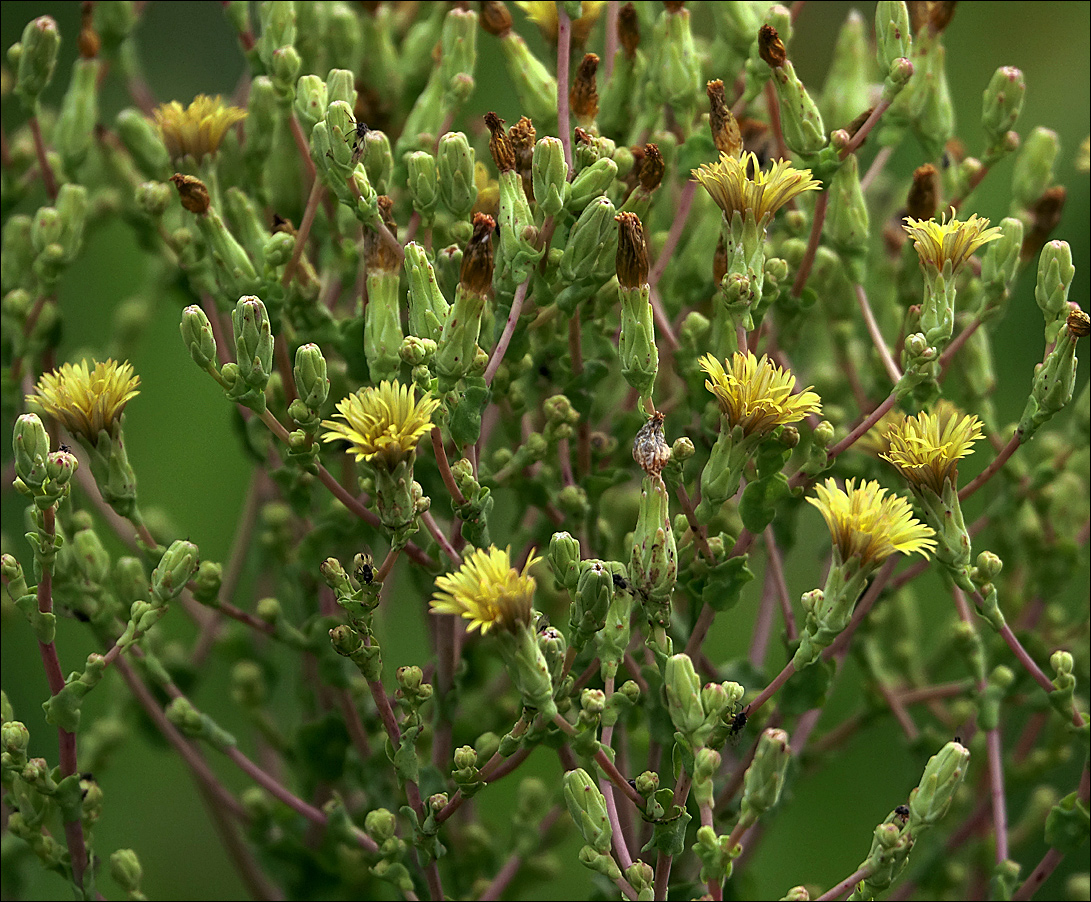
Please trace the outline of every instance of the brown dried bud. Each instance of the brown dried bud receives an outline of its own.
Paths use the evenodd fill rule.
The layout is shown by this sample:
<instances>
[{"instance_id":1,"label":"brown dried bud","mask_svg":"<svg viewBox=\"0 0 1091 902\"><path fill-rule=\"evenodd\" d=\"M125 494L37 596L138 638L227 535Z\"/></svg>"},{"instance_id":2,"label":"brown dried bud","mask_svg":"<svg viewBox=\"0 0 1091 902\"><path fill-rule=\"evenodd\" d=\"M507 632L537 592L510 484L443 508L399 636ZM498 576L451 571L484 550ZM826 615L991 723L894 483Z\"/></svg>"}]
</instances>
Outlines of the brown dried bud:
<instances>
[{"instance_id":1,"label":"brown dried bud","mask_svg":"<svg viewBox=\"0 0 1091 902\"><path fill-rule=\"evenodd\" d=\"M915 170L911 187L907 197L906 211L908 216L920 221L924 221L934 218L938 205L938 174L935 166L929 163L921 166Z\"/></svg>"},{"instance_id":2,"label":"brown dried bud","mask_svg":"<svg viewBox=\"0 0 1091 902\"><path fill-rule=\"evenodd\" d=\"M787 60L786 50L776 30L773 26L766 24L760 27L758 36L759 54L762 60L772 68L781 68Z\"/></svg>"},{"instance_id":3,"label":"brown dried bud","mask_svg":"<svg viewBox=\"0 0 1091 902\"><path fill-rule=\"evenodd\" d=\"M725 102L725 92L722 80L718 79L707 83L706 90L710 105L710 126L714 143L718 151L736 157L740 156L743 150L742 138L738 123Z\"/></svg>"},{"instance_id":4,"label":"brown dried bud","mask_svg":"<svg viewBox=\"0 0 1091 902\"><path fill-rule=\"evenodd\" d=\"M198 178L176 172L169 180L175 185L183 207L188 211L197 215L204 215L208 212L210 205L210 195L204 183Z\"/></svg>"},{"instance_id":5,"label":"brown dried bud","mask_svg":"<svg viewBox=\"0 0 1091 902\"><path fill-rule=\"evenodd\" d=\"M77 40L77 45L81 59L92 59L97 57L101 46L101 41L98 34L94 28L93 21L94 4L85 0L81 5L81 28Z\"/></svg>"},{"instance_id":6,"label":"brown dried bud","mask_svg":"<svg viewBox=\"0 0 1091 902\"><path fill-rule=\"evenodd\" d=\"M386 272L391 272L400 269L401 259L387 237L377 230L368 228L364 230L363 245L365 263L368 269ZM377 198L378 209L383 222L396 240L397 226L392 215L393 201L389 196L381 195Z\"/></svg>"},{"instance_id":7,"label":"brown dried bud","mask_svg":"<svg viewBox=\"0 0 1091 902\"><path fill-rule=\"evenodd\" d=\"M480 2L480 22L483 29L488 33L501 38L506 37L513 27L513 19L505 4L496 0L490 2Z\"/></svg>"},{"instance_id":8,"label":"brown dried bud","mask_svg":"<svg viewBox=\"0 0 1091 902\"><path fill-rule=\"evenodd\" d=\"M617 21L618 39L624 51L629 58L633 58L640 43L639 19L634 4L630 2L620 8Z\"/></svg>"},{"instance_id":9,"label":"brown dried bud","mask_svg":"<svg viewBox=\"0 0 1091 902\"><path fill-rule=\"evenodd\" d=\"M508 137L516 159L516 168L525 177L531 173L533 155L533 151L536 139L536 132L532 120L524 115L508 132Z\"/></svg>"},{"instance_id":10,"label":"brown dried bud","mask_svg":"<svg viewBox=\"0 0 1091 902\"><path fill-rule=\"evenodd\" d=\"M665 172L665 163L657 145L653 143L647 143L644 148L643 158L640 163L639 174L640 186L647 191L655 190L661 183Z\"/></svg>"},{"instance_id":11,"label":"brown dried bud","mask_svg":"<svg viewBox=\"0 0 1091 902\"><path fill-rule=\"evenodd\" d=\"M1077 338L1087 337L1091 331L1091 317L1079 307L1074 307L1069 313L1066 322L1067 327L1071 334Z\"/></svg>"},{"instance_id":12,"label":"brown dried bud","mask_svg":"<svg viewBox=\"0 0 1091 902\"><path fill-rule=\"evenodd\" d=\"M648 254L643 225L636 213L626 211L617 215L615 219L618 224L618 247L616 257L616 270L620 287L627 289L636 289L648 284L649 264Z\"/></svg>"},{"instance_id":13,"label":"brown dried bud","mask_svg":"<svg viewBox=\"0 0 1091 902\"><path fill-rule=\"evenodd\" d=\"M486 125L489 129L491 134L489 149L495 164L500 172L516 170L516 157L509 138L505 133L503 127L504 120L500 119L495 112L485 113L484 120Z\"/></svg>"},{"instance_id":14,"label":"brown dried bud","mask_svg":"<svg viewBox=\"0 0 1091 902\"><path fill-rule=\"evenodd\" d=\"M583 58L578 68L571 87L569 99L572 112L580 120L593 120L597 115L599 108L599 101L595 77L599 61L597 54L588 53Z\"/></svg>"},{"instance_id":15,"label":"brown dried bud","mask_svg":"<svg viewBox=\"0 0 1091 902\"><path fill-rule=\"evenodd\" d=\"M713 263L713 275L714 285L719 286L728 270L728 258L725 241L721 232L714 252Z\"/></svg>"},{"instance_id":16,"label":"brown dried bud","mask_svg":"<svg viewBox=\"0 0 1091 902\"><path fill-rule=\"evenodd\" d=\"M284 233L295 236L296 229L292 221L279 215L278 213L273 213L271 234Z\"/></svg>"},{"instance_id":17,"label":"brown dried bud","mask_svg":"<svg viewBox=\"0 0 1091 902\"><path fill-rule=\"evenodd\" d=\"M656 411L649 418L639 431L634 441L632 453L634 459L648 476L658 476L670 461L671 451L663 436L664 413Z\"/></svg>"},{"instance_id":18,"label":"brown dried bud","mask_svg":"<svg viewBox=\"0 0 1091 902\"><path fill-rule=\"evenodd\" d=\"M494 265L492 235L496 227L495 219L483 213L475 213L473 217L473 234L464 251L460 271L460 285L463 290L483 297L492 289Z\"/></svg>"},{"instance_id":19,"label":"brown dried bud","mask_svg":"<svg viewBox=\"0 0 1091 902\"><path fill-rule=\"evenodd\" d=\"M1038 254L1060 221L1066 199L1067 193L1065 186L1057 185L1046 190L1030 209L1031 221L1029 230L1025 234L1020 253L1021 261L1026 262Z\"/></svg>"},{"instance_id":20,"label":"brown dried bud","mask_svg":"<svg viewBox=\"0 0 1091 902\"><path fill-rule=\"evenodd\" d=\"M848 124L844 127L844 131L848 134L850 138L853 137L870 117L874 108L868 108L862 112ZM866 139L861 145L866 144Z\"/></svg>"},{"instance_id":21,"label":"brown dried bud","mask_svg":"<svg viewBox=\"0 0 1091 902\"><path fill-rule=\"evenodd\" d=\"M665 9L668 13L678 13L683 9L685 4L679 0L664 0L663 5Z\"/></svg>"},{"instance_id":22,"label":"brown dried bud","mask_svg":"<svg viewBox=\"0 0 1091 902\"><path fill-rule=\"evenodd\" d=\"M956 4L953 0L913 0L907 4L909 9L912 28L915 34L927 26L933 34L940 34L945 30L954 15Z\"/></svg>"}]
</instances>

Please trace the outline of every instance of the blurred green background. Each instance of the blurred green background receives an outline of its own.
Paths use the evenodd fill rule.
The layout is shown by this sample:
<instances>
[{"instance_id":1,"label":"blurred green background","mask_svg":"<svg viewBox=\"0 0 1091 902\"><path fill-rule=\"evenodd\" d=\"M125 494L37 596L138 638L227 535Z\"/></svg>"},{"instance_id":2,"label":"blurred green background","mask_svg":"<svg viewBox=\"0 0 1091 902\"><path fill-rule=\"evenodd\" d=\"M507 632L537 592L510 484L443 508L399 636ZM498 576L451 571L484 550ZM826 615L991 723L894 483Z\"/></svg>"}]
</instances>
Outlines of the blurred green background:
<instances>
[{"instance_id":1,"label":"blurred green background","mask_svg":"<svg viewBox=\"0 0 1091 902\"><path fill-rule=\"evenodd\" d=\"M178 315L190 298L180 294L155 299L154 316L131 357L143 391L125 413L129 455L139 477L142 506L161 509L179 535L198 543L204 559L225 560L251 469L232 425L232 413L216 385L194 367L178 335ZM1071 296L1087 310L1089 255L1088 176L1073 170L1078 147L1089 131L1090 3L977 2L960 4L945 37L949 75L960 135L972 155L983 150L979 121L982 92L998 65L1022 68L1028 86L1020 133L1042 124L1058 132L1062 143L1056 178L1069 189L1062 222L1053 235L1071 244L1077 272ZM747 867L743 892L749 898L775 898L799 882L829 886L852 871L867 852L872 829L910 789L921 765L904 748L894 729L884 725L864 731L812 777L797 779ZM145 868L145 891L151 899L234 898L242 893L183 766L153 737L141 734L128 743L98 779L105 793L106 812L97 829L97 848L105 854L118 847L135 847ZM198 93L231 95L244 73L244 61L218 2L147 3L136 36L147 78L156 99L187 102ZM143 287L146 262L120 223L90 233L81 259L64 278L59 298L65 328L58 359L74 359L101 346L111 333L115 308ZM1034 266L1024 273L996 339L1000 420L1014 420L1021 411L1034 365L1042 355L1041 317L1033 299ZM3 599L2 685L32 733L32 753L56 761L56 731L44 723L39 703L49 694L30 629ZM852 7L872 21L874 4L804 3L789 50L803 81L814 91L823 84L839 25ZM26 22L39 15L54 16L64 40L57 74L45 101L58 102L75 56L80 3L3 2L0 26L5 49L17 40ZM511 122L519 115L494 39L479 35L478 87L462 121L493 108ZM1012 160L999 164L963 209L997 221L1008 213ZM68 895L62 882L31 865L24 885L13 868L4 868L4 898L51 899ZM521 898L543 899L582 896L587 878L574 862L575 843L558 880L521 886ZM423 629L419 610L389 634L384 656L393 665L414 661ZM23 499L3 487L3 546L30 565L22 536ZM76 668L92 648L78 624L61 621L57 642L65 670ZM836 723L859 702L850 662L823 722ZM906 175L926 159L912 140L896 152L890 166ZM101 104L104 123L129 101L116 81L108 81ZM482 806L501 828L508 789L500 783ZM734 615L735 623L748 623L760 592L755 582ZM5 97L2 117L8 136L21 118L16 104ZM194 699L215 714L231 704L206 690ZM227 668L212 664L204 688L227 685ZM228 785L237 791L247 784L236 772L212 761ZM738 630L721 641L745 655L748 631ZM546 775L559 773L555 758L539 750L534 757ZM515 11L517 27L540 52L543 42ZM185 640L193 638L180 615L163 622ZM708 21L704 3L691 3L699 30ZM1088 599L1087 579L1072 589L1078 604ZM86 716L92 717L107 700L91 695ZM278 694L291 711L293 687L281 685ZM805 573L791 583L794 594L810 586ZM1038 896L1057 898L1057 877ZM1087 361L1083 361L1078 386L1087 383ZM10 435L11 411L5 410L4 435ZM10 441L3 439L3 460L10 462ZM601 25L588 47L601 47Z\"/></svg>"}]
</instances>

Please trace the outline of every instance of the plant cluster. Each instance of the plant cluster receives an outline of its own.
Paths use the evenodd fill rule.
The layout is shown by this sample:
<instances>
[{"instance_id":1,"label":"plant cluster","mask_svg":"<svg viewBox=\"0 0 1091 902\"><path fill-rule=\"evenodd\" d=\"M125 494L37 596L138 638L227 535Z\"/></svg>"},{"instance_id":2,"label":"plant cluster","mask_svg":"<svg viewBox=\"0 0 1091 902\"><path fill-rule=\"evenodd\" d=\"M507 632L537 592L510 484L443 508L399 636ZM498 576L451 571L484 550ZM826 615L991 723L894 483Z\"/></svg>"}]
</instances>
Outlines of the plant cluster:
<instances>
[{"instance_id":1,"label":"plant cluster","mask_svg":"<svg viewBox=\"0 0 1091 902\"><path fill-rule=\"evenodd\" d=\"M6 895L33 863L63 878L78 898L142 897L141 817L130 816L131 848L102 848L98 822L126 817L100 783L116 753L149 730L181 758L243 888L255 898L515 899L542 880L549 897L742 899L752 890L754 853L803 774L822 770L861 729L885 724L902 749L880 823L842 863L836 885L783 883L783 898L1030 898L1058 868L1074 898L1088 898L1088 680L1089 386L1078 386L1076 349L1090 319L1068 296L1076 274L1068 243L1050 238L1064 203L1052 131L1016 132L1026 87L1020 70L1002 66L984 89L981 120L956 141L943 41L955 4L878 2L872 26L854 12L843 24L824 91L803 84L789 51L802 4L516 3L541 35L520 36L507 4L223 3L248 71L235 96L155 102L137 63L140 3L85 2L72 72L57 73L60 28L49 16L31 20L8 55L3 97L22 117L2 146L2 406L12 437L3 486L26 497L24 523L3 522L4 629L37 646L50 690L43 712L57 739L28 730L21 674L4 669L2 764ZM233 413L253 476L228 555L216 561L140 499L140 460L126 448L126 408L157 401L128 358L154 305L176 296L182 347ZM77 270L90 231L121 222L151 262L144 302L100 301L117 319L111 344L64 358L62 288ZM1021 274L1029 269L1044 322L1040 364L1025 374L1025 410L1013 425L997 414L993 342ZM467 114L468 103L501 75L477 63L486 41L501 62L521 118ZM1012 157L1011 212L995 225L973 211L975 188ZM101 114L103 86L118 80L133 99L116 117ZM856 710L819 721L846 683ZM908 179L887 165L906 146L920 163ZM42 100L55 78L69 79L58 107Z\"/></svg>"}]
</instances>

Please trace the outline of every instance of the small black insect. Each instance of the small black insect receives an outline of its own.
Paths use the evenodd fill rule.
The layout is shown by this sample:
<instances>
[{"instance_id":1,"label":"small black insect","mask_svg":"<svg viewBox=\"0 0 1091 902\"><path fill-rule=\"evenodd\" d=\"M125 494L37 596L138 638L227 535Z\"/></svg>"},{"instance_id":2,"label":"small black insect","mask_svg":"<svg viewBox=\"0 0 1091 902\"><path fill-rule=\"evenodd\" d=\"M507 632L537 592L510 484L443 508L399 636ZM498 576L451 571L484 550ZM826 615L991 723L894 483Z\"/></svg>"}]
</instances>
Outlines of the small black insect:
<instances>
[{"instance_id":1,"label":"small black insect","mask_svg":"<svg viewBox=\"0 0 1091 902\"><path fill-rule=\"evenodd\" d=\"M361 150L361 145L370 129L368 125L361 121L357 121L355 125L354 136L355 140L353 146L354 153L359 153Z\"/></svg>"},{"instance_id":2,"label":"small black insect","mask_svg":"<svg viewBox=\"0 0 1091 902\"><path fill-rule=\"evenodd\" d=\"M744 729L748 720L749 704L742 710L734 715L729 731L729 736L733 741L737 741L740 735Z\"/></svg>"},{"instance_id":3,"label":"small black insect","mask_svg":"<svg viewBox=\"0 0 1091 902\"><path fill-rule=\"evenodd\" d=\"M369 550L365 550L356 556L355 561L354 575L359 582L365 585L370 585L374 579L373 556Z\"/></svg>"},{"instance_id":4,"label":"small black insect","mask_svg":"<svg viewBox=\"0 0 1091 902\"><path fill-rule=\"evenodd\" d=\"M615 572L612 577L613 579L613 584L615 589L623 591L627 591L630 589L630 585L627 579L623 576Z\"/></svg>"},{"instance_id":5,"label":"small black insect","mask_svg":"<svg viewBox=\"0 0 1091 902\"><path fill-rule=\"evenodd\" d=\"M64 443L60 443L59 450L66 453L71 453L71 447Z\"/></svg>"},{"instance_id":6,"label":"small black insect","mask_svg":"<svg viewBox=\"0 0 1091 902\"><path fill-rule=\"evenodd\" d=\"M902 804L895 808L894 812L897 818L901 820L903 824L908 820L910 812L909 806Z\"/></svg>"}]
</instances>

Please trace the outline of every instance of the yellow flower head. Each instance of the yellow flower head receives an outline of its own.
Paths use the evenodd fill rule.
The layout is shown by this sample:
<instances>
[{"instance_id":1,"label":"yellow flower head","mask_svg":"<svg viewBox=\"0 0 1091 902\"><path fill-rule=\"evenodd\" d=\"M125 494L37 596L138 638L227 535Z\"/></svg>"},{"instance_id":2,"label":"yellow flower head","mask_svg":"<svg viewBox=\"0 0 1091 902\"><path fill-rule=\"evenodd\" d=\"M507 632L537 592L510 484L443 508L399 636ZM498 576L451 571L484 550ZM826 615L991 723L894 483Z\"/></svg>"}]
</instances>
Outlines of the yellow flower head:
<instances>
[{"instance_id":1,"label":"yellow flower head","mask_svg":"<svg viewBox=\"0 0 1091 902\"><path fill-rule=\"evenodd\" d=\"M186 109L177 101L161 104L153 113L153 117L172 160L176 161L187 155L198 161L217 151L228 129L246 117L246 111L224 104L220 96L212 97L203 94L197 96Z\"/></svg>"},{"instance_id":2,"label":"yellow flower head","mask_svg":"<svg viewBox=\"0 0 1091 902\"><path fill-rule=\"evenodd\" d=\"M952 273L957 271L982 246L1001 237L1002 231L997 227L989 228L989 220L973 214L965 223L953 218L948 221L945 217L940 223L933 220L916 220L907 216L903 227L912 239L922 264L938 271L944 271L946 264L950 263Z\"/></svg>"},{"instance_id":3,"label":"yellow flower head","mask_svg":"<svg viewBox=\"0 0 1091 902\"><path fill-rule=\"evenodd\" d=\"M329 430L321 436L325 442L347 440L357 461L366 460L390 471L413 454L421 436L431 429L431 416L440 402L430 396L417 401L410 386L384 381L377 387L366 387L338 402L336 415L345 421L323 420L322 425Z\"/></svg>"},{"instance_id":4,"label":"yellow flower head","mask_svg":"<svg viewBox=\"0 0 1091 902\"><path fill-rule=\"evenodd\" d=\"M858 489L851 478L843 491L831 477L815 488L818 498L807 497L807 501L819 509L829 528L833 542L842 562L858 557L862 567L875 567L895 552L908 553L919 552L926 557L936 546L933 529L915 519L909 503L898 495L886 496L886 490L876 482L864 482Z\"/></svg>"},{"instance_id":5,"label":"yellow flower head","mask_svg":"<svg viewBox=\"0 0 1091 902\"><path fill-rule=\"evenodd\" d=\"M539 28L544 38L555 46L558 39L558 16L556 4L550 0L516 0L516 4ZM580 18L572 20L572 43L578 46L585 44L590 32L598 20L602 8L605 4L604 0L584 0L582 7L583 14Z\"/></svg>"},{"instance_id":6,"label":"yellow flower head","mask_svg":"<svg viewBox=\"0 0 1091 902\"><path fill-rule=\"evenodd\" d=\"M768 172L761 172L754 153L743 153L740 157L721 152L719 162L704 165L690 173L705 188L729 221L736 212L744 214L751 212L757 222L773 215L776 211L802 193L820 188L821 183L811 178L811 170L797 170L787 160L776 161Z\"/></svg>"},{"instance_id":7,"label":"yellow flower head","mask_svg":"<svg viewBox=\"0 0 1091 902\"><path fill-rule=\"evenodd\" d=\"M973 444L983 434L981 421L974 415L962 415L950 404L934 413L924 413L911 417L906 417L890 426L884 434L887 450L879 455L895 466L913 488L929 487L937 496L942 496L944 483L948 481L956 482L958 461L971 453Z\"/></svg>"},{"instance_id":8,"label":"yellow flower head","mask_svg":"<svg viewBox=\"0 0 1091 902\"><path fill-rule=\"evenodd\" d=\"M100 432L104 431L113 439L117 437L122 413L128 401L138 394L139 379L128 362L117 364L112 359L105 362L95 362L91 369L85 359L78 364L65 363L57 370L41 375L36 388L36 394L26 396L27 402L57 420L69 433L93 447L97 445Z\"/></svg>"},{"instance_id":9,"label":"yellow flower head","mask_svg":"<svg viewBox=\"0 0 1091 902\"><path fill-rule=\"evenodd\" d=\"M746 435L766 435L779 425L795 422L821 410L821 399L809 388L793 396L795 377L774 364L764 355L758 360L750 351L734 354L725 368L718 359L706 354L700 361L701 368L711 377L705 384L706 388L715 395L723 415L732 427L741 426Z\"/></svg>"},{"instance_id":10,"label":"yellow flower head","mask_svg":"<svg viewBox=\"0 0 1091 902\"><path fill-rule=\"evenodd\" d=\"M487 549L475 549L454 573L441 575L436 581L436 590L431 601L432 612L458 615L468 620L470 630L479 629L483 635L494 626L511 631L522 625L532 625L534 617L532 604L536 583L527 570L542 558L531 554L521 572L512 567L509 547L502 551L492 546Z\"/></svg>"}]
</instances>

